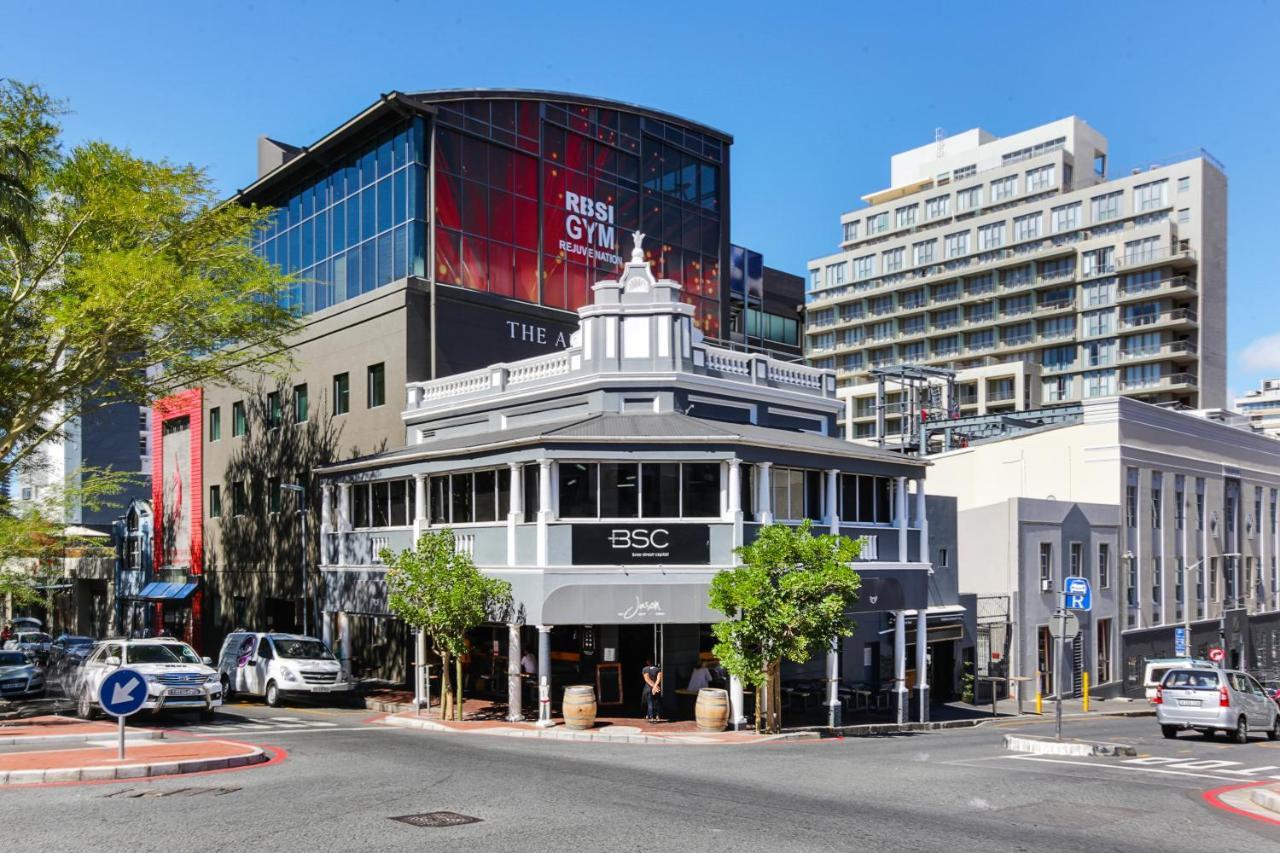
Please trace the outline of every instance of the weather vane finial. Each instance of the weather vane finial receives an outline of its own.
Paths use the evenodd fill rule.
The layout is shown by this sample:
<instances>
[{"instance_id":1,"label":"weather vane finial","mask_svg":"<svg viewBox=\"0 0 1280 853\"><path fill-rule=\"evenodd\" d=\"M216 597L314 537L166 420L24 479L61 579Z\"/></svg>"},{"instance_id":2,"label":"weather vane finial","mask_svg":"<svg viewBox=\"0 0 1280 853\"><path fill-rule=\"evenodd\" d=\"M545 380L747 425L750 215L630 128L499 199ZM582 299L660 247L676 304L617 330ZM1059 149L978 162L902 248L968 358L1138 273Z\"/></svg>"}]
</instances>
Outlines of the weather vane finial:
<instances>
[{"instance_id":1,"label":"weather vane finial","mask_svg":"<svg viewBox=\"0 0 1280 853\"><path fill-rule=\"evenodd\" d=\"M632 233L633 243L632 256L631 258L632 262L643 262L644 258L642 246L645 235L642 231L637 230Z\"/></svg>"}]
</instances>

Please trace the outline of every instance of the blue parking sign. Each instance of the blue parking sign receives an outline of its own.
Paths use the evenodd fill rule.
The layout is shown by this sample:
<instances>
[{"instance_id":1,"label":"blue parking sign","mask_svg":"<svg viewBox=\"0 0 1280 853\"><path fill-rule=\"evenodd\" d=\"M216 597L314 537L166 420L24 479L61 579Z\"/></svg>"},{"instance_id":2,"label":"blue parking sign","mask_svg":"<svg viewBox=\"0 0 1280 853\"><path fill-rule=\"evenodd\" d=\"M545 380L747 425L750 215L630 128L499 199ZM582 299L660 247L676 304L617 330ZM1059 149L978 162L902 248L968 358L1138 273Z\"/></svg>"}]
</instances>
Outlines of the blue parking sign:
<instances>
[{"instance_id":1,"label":"blue parking sign","mask_svg":"<svg viewBox=\"0 0 1280 853\"><path fill-rule=\"evenodd\" d=\"M1069 610L1086 611L1091 611L1091 588L1087 578L1075 576L1064 578L1064 607Z\"/></svg>"}]
</instances>

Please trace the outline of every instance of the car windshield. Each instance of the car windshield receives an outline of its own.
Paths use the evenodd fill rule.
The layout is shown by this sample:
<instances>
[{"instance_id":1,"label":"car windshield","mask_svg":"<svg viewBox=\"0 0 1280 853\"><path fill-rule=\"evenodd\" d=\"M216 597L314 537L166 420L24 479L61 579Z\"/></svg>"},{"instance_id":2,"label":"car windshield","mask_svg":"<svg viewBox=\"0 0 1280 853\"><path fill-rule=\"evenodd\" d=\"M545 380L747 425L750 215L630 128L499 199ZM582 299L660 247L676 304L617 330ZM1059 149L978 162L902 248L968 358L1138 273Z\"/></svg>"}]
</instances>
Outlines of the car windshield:
<instances>
[{"instance_id":1,"label":"car windshield","mask_svg":"<svg viewBox=\"0 0 1280 853\"><path fill-rule=\"evenodd\" d=\"M8 652L0 652L0 666L22 666L28 663L26 656L21 652L6 651Z\"/></svg>"},{"instance_id":2,"label":"car windshield","mask_svg":"<svg viewBox=\"0 0 1280 853\"><path fill-rule=\"evenodd\" d=\"M76 636L72 637L65 637L61 639L62 645L69 648L74 647L89 646L93 644L94 640L89 637Z\"/></svg>"},{"instance_id":3,"label":"car windshield","mask_svg":"<svg viewBox=\"0 0 1280 853\"><path fill-rule=\"evenodd\" d=\"M182 662L186 663L201 664L202 660L194 651L192 648L184 643L172 643L162 645L166 649Z\"/></svg>"},{"instance_id":4,"label":"car windshield","mask_svg":"<svg viewBox=\"0 0 1280 853\"><path fill-rule=\"evenodd\" d=\"M128 646L126 654L128 663L180 663L179 659L165 646L152 644Z\"/></svg>"},{"instance_id":5,"label":"car windshield","mask_svg":"<svg viewBox=\"0 0 1280 853\"><path fill-rule=\"evenodd\" d=\"M51 642L51 638L48 634L38 633L21 634L18 641L25 643L46 643Z\"/></svg>"},{"instance_id":6,"label":"car windshield","mask_svg":"<svg viewBox=\"0 0 1280 853\"><path fill-rule=\"evenodd\" d=\"M318 660L327 660L332 659L332 655L324 644L317 640L305 640L273 638L272 641L279 656L283 658Z\"/></svg>"},{"instance_id":7,"label":"car windshield","mask_svg":"<svg viewBox=\"0 0 1280 853\"><path fill-rule=\"evenodd\" d=\"M1163 686L1167 688L1206 689L1216 689L1218 685L1218 675L1216 671L1200 670L1175 670L1168 673L1163 682Z\"/></svg>"}]
</instances>

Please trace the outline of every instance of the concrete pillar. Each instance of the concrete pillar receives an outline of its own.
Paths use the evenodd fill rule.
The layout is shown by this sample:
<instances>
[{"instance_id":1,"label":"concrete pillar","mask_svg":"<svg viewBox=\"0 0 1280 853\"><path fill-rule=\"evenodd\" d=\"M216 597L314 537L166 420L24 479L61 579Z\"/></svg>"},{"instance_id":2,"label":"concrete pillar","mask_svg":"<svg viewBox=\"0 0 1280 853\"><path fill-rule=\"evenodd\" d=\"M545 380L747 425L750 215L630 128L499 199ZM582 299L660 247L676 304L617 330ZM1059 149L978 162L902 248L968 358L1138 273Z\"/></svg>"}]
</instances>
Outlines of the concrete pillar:
<instances>
[{"instance_id":1,"label":"concrete pillar","mask_svg":"<svg viewBox=\"0 0 1280 853\"><path fill-rule=\"evenodd\" d=\"M509 636L508 641L508 665L507 669L508 681L508 721L517 722L523 720L522 705L522 679L520 662L522 657L521 632L521 626L516 623L508 623Z\"/></svg>"},{"instance_id":2,"label":"concrete pillar","mask_svg":"<svg viewBox=\"0 0 1280 853\"><path fill-rule=\"evenodd\" d=\"M344 482L339 484L338 516L337 521L338 534L337 563L341 565L349 563L349 534L352 527L351 520L352 516L351 503L351 483Z\"/></svg>"},{"instance_id":3,"label":"concrete pillar","mask_svg":"<svg viewBox=\"0 0 1280 853\"><path fill-rule=\"evenodd\" d=\"M552 479L553 467L550 459L539 460L539 505L537 519L537 566L544 566L548 565L548 525L553 516L552 501Z\"/></svg>"},{"instance_id":4,"label":"concrete pillar","mask_svg":"<svg viewBox=\"0 0 1280 853\"><path fill-rule=\"evenodd\" d=\"M553 626L547 625L538 625L538 672L539 694L539 718L536 724L540 727L549 727L554 725L551 715L551 654L550 633Z\"/></svg>"},{"instance_id":5,"label":"concrete pillar","mask_svg":"<svg viewBox=\"0 0 1280 853\"><path fill-rule=\"evenodd\" d=\"M759 462L757 466L757 505L756 520L762 524L771 524L773 520L771 480L770 474L772 463L768 462Z\"/></svg>"},{"instance_id":6,"label":"concrete pillar","mask_svg":"<svg viewBox=\"0 0 1280 853\"><path fill-rule=\"evenodd\" d=\"M896 721L900 724L908 722L908 707L909 698L906 686L905 629L905 611L899 609L895 614L894 645L894 682L893 697Z\"/></svg>"},{"instance_id":7,"label":"concrete pillar","mask_svg":"<svg viewBox=\"0 0 1280 853\"><path fill-rule=\"evenodd\" d=\"M839 498L839 481L840 473L838 469L829 469L827 473L826 492L827 516L829 523L829 532L834 535L839 535L840 531Z\"/></svg>"},{"instance_id":8,"label":"concrete pillar","mask_svg":"<svg viewBox=\"0 0 1280 853\"><path fill-rule=\"evenodd\" d=\"M509 510L507 518L507 566L518 566L518 560L516 551L517 531L517 526L523 517L524 510L523 503L523 466L518 463L509 463L510 477L510 491Z\"/></svg>"},{"instance_id":9,"label":"concrete pillar","mask_svg":"<svg viewBox=\"0 0 1280 853\"><path fill-rule=\"evenodd\" d=\"M919 722L929 722L929 692L927 672L927 620L925 608L920 608L917 613L916 664L916 686L918 706Z\"/></svg>"},{"instance_id":10,"label":"concrete pillar","mask_svg":"<svg viewBox=\"0 0 1280 853\"><path fill-rule=\"evenodd\" d=\"M908 562L908 515L907 506L906 477L900 476L895 479L896 486L895 497L896 524L898 535L898 562Z\"/></svg>"},{"instance_id":11,"label":"concrete pillar","mask_svg":"<svg viewBox=\"0 0 1280 853\"><path fill-rule=\"evenodd\" d=\"M840 679L839 660L839 647L840 639L835 639L826 654L827 686L825 704L828 714L828 725L833 728L843 725L842 714L843 708L839 698L839 683Z\"/></svg>"},{"instance_id":12,"label":"concrete pillar","mask_svg":"<svg viewBox=\"0 0 1280 853\"><path fill-rule=\"evenodd\" d=\"M419 630L416 635L414 677L415 707L420 709L424 705L425 692L424 688L427 672L426 668L427 652L427 637L424 631Z\"/></svg>"},{"instance_id":13,"label":"concrete pillar","mask_svg":"<svg viewBox=\"0 0 1280 853\"><path fill-rule=\"evenodd\" d=\"M727 461L727 493L726 508L728 516L727 520L741 519L741 485L740 460L734 458Z\"/></svg>"},{"instance_id":14,"label":"concrete pillar","mask_svg":"<svg viewBox=\"0 0 1280 853\"><path fill-rule=\"evenodd\" d=\"M428 512L427 485L427 476L423 474L414 474L414 518L413 522L414 538L414 548L427 525Z\"/></svg>"},{"instance_id":15,"label":"concrete pillar","mask_svg":"<svg viewBox=\"0 0 1280 853\"><path fill-rule=\"evenodd\" d=\"M918 530L919 552L919 562L931 564L932 554L929 538L925 484L924 478L915 479L916 486L915 501L916 505L915 512L915 519Z\"/></svg>"},{"instance_id":16,"label":"concrete pillar","mask_svg":"<svg viewBox=\"0 0 1280 853\"><path fill-rule=\"evenodd\" d=\"M338 647L337 651L340 663L351 674L351 653L352 647L348 614L340 611L336 615L336 628L338 636Z\"/></svg>"},{"instance_id":17,"label":"concrete pillar","mask_svg":"<svg viewBox=\"0 0 1280 853\"><path fill-rule=\"evenodd\" d=\"M321 485L321 506L320 527L322 535L332 532L333 528L332 520L333 518L333 488L332 484L327 482Z\"/></svg>"},{"instance_id":18,"label":"concrete pillar","mask_svg":"<svg viewBox=\"0 0 1280 853\"><path fill-rule=\"evenodd\" d=\"M736 676L731 675L729 681L730 717L730 723L734 730L739 730L748 723L744 713L744 693L742 681Z\"/></svg>"},{"instance_id":19,"label":"concrete pillar","mask_svg":"<svg viewBox=\"0 0 1280 853\"><path fill-rule=\"evenodd\" d=\"M321 640L328 648L333 649L333 621L334 617L331 612L326 611L321 613Z\"/></svg>"}]
</instances>

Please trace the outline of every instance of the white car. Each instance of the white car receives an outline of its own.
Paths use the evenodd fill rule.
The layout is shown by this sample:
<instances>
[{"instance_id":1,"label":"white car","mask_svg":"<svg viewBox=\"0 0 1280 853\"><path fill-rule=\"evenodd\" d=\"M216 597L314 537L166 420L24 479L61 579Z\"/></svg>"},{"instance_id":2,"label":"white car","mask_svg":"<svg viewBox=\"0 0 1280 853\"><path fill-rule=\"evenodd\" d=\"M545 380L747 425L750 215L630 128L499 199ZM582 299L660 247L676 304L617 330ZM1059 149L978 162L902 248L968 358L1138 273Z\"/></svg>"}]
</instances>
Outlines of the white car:
<instances>
[{"instance_id":1,"label":"white car","mask_svg":"<svg viewBox=\"0 0 1280 853\"><path fill-rule=\"evenodd\" d=\"M226 637L217 661L224 694L245 693L264 697L269 706L278 707L284 694L324 694L349 692L353 686L345 670L325 644L319 639L300 635L252 632L233 632Z\"/></svg>"},{"instance_id":2,"label":"white car","mask_svg":"<svg viewBox=\"0 0 1280 853\"><path fill-rule=\"evenodd\" d=\"M148 695L142 710L197 710L203 720L213 719L214 709L223 704L223 692L217 671L204 662L186 643L170 638L108 640L100 642L79 669L79 676L74 689L79 715L89 720L98 712L98 692L100 684L109 673L122 666L138 672L147 682Z\"/></svg>"}]
</instances>

